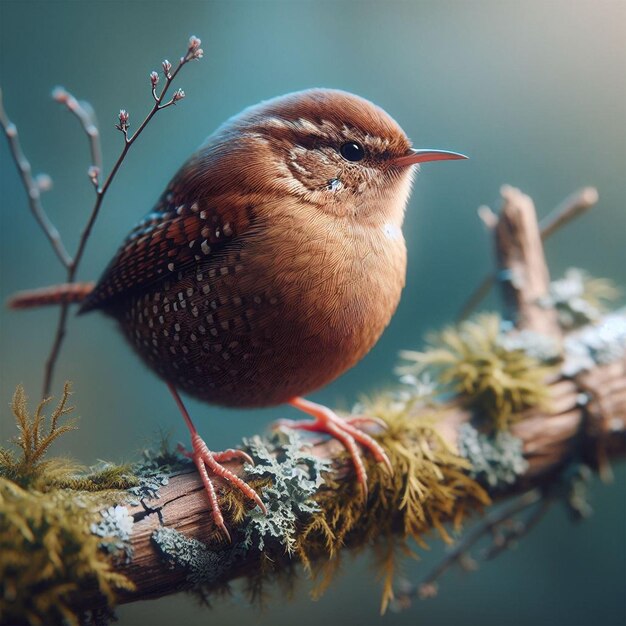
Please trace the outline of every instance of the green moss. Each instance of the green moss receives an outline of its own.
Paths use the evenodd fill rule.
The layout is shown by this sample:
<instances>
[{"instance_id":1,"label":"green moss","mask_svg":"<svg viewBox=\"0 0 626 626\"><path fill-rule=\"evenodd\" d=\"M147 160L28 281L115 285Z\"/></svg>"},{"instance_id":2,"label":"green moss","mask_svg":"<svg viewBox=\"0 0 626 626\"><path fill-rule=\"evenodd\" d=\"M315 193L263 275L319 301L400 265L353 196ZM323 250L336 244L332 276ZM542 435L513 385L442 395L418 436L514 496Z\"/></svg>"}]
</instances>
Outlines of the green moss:
<instances>
[{"instance_id":1,"label":"green moss","mask_svg":"<svg viewBox=\"0 0 626 626\"><path fill-rule=\"evenodd\" d=\"M42 411L50 399L40 402L33 415L29 415L25 391L18 386L13 399L12 407L19 434L15 441L19 452L4 448L0 449L0 623L23 624L77 624L84 620L72 608L72 603L81 592L99 593L105 602L112 606L115 590L133 588L129 580L113 571L101 546L121 541L123 526L104 525L107 507L103 517L98 511L127 496L121 491L138 482L128 466L104 465L88 470L66 459L49 458L45 456L53 442L60 436L74 429L74 422L61 422L73 409L68 406L70 391L67 383L60 401L47 420ZM128 536L130 531L127 523L125 529Z\"/></svg>"},{"instance_id":2,"label":"green moss","mask_svg":"<svg viewBox=\"0 0 626 626\"><path fill-rule=\"evenodd\" d=\"M425 538L432 529L446 542L453 541L445 525L448 521L458 530L467 514L489 504L489 497L481 486L467 475L470 464L450 449L436 431L436 415L431 419L416 419L399 400L382 397L368 409L368 414L378 416L386 422L388 428L376 438L387 452L394 470L393 476L367 456L370 496L366 506L355 480L349 487L332 482L324 486L314 498L320 508L303 527L297 537L296 552L304 564L319 580L313 594L321 594L339 567L341 547L357 547L374 546L379 574L383 581L382 611L393 597L392 585L394 576L396 555L412 555L411 540L425 548Z\"/></svg>"},{"instance_id":3,"label":"green moss","mask_svg":"<svg viewBox=\"0 0 626 626\"><path fill-rule=\"evenodd\" d=\"M552 370L520 346L510 346L502 338L500 317L492 314L485 314L433 335L429 339L430 346L423 352L405 351L401 355L411 363L400 368L406 373L414 373L429 370L440 385L439 393L447 391L458 395L462 401L480 417L486 418L491 426L498 430L506 429L519 413L530 407L543 404L548 396L548 390L545 380Z\"/></svg>"},{"instance_id":4,"label":"green moss","mask_svg":"<svg viewBox=\"0 0 626 626\"><path fill-rule=\"evenodd\" d=\"M125 577L115 573L100 549L101 538L89 532L102 501L99 494L79 494L66 490L52 490L46 493L23 489L14 482L0 477L0 622L7 624L79 624L79 618L72 608L72 599L82 592L98 591L108 603L113 603L116 589L132 589L132 584Z\"/></svg>"},{"instance_id":5,"label":"green moss","mask_svg":"<svg viewBox=\"0 0 626 626\"><path fill-rule=\"evenodd\" d=\"M85 468L68 459L56 457L46 459L46 454L54 441L62 435L76 429L75 421L61 421L75 409L67 404L71 393L69 383L65 383L61 399L47 419L42 410L50 403L51 398L44 399L37 406L34 415L29 414L27 397L21 385L17 387L11 405L19 435L13 440L20 452L16 455L10 448L0 447L0 476L12 481L25 488L41 491L62 488L84 491L102 492L108 490L123 490L138 484L138 478L134 475L130 465L102 464L92 468Z\"/></svg>"},{"instance_id":6,"label":"green moss","mask_svg":"<svg viewBox=\"0 0 626 626\"><path fill-rule=\"evenodd\" d=\"M43 399L38 405L33 416L29 414L26 395L22 386L18 386L13 397L11 405L17 425L19 434L14 442L22 452L17 457L12 450L0 447L0 476L13 481L24 487L40 488L53 484L59 479L64 479L77 468L69 461L62 459L45 460L44 457L51 444L61 435L76 428L73 422L59 423L62 418L74 410L67 405L70 394L70 387L67 382L64 387L62 398L52 412L48 425L43 410L52 398Z\"/></svg>"}]
</instances>

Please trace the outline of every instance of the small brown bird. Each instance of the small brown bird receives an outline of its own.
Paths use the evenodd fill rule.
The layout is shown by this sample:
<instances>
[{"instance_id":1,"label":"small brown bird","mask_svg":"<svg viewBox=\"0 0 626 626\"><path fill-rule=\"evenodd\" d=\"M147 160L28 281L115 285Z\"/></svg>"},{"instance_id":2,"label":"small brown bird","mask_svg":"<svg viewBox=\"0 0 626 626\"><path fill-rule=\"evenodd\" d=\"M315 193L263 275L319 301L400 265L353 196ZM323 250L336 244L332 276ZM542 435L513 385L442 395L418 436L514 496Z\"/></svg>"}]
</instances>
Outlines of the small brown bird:
<instances>
[{"instance_id":1,"label":"small brown bird","mask_svg":"<svg viewBox=\"0 0 626 626\"><path fill-rule=\"evenodd\" d=\"M216 523L228 536L209 474L225 477L264 510L258 494L220 463L234 457L250 460L243 451L211 452L198 434L179 396L178 389L208 402L231 407L259 407L288 403L315 417L313 422L293 422L290 427L327 433L341 441L350 454L365 494L368 482L357 442L389 467L387 455L374 440L357 427L368 418L341 419L329 409L301 398L333 380L356 363L373 347L394 314L405 281L406 251L401 229L416 164L426 161L466 158L455 152L413 149L405 133L387 113L367 100L338 90L316 89L285 95L245 110L218 129L176 174L151 212L134 228L93 289L76 285L31 296L31 304L65 300L82 301L81 314L97 308L114 317L138 354L168 385L191 432L193 458L206 488ZM14 300L14 305L28 306L28 296Z\"/></svg>"}]
</instances>

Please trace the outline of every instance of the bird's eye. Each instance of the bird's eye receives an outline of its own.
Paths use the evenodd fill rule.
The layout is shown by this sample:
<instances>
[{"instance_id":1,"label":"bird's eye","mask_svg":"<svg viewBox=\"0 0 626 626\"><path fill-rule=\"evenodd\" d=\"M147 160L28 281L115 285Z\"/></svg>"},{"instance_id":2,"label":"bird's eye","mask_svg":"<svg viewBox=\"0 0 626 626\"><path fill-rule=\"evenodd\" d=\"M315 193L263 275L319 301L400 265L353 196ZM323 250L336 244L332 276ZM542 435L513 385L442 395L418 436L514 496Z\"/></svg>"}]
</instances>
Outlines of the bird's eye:
<instances>
[{"instance_id":1,"label":"bird's eye","mask_svg":"<svg viewBox=\"0 0 626 626\"><path fill-rule=\"evenodd\" d=\"M349 161L354 162L359 161L363 159L365 155L365 151L362 145L358 143L353 141L349 141L341 145L340 149L340 153L342 157Z\"/></svg>"}]
</instances>

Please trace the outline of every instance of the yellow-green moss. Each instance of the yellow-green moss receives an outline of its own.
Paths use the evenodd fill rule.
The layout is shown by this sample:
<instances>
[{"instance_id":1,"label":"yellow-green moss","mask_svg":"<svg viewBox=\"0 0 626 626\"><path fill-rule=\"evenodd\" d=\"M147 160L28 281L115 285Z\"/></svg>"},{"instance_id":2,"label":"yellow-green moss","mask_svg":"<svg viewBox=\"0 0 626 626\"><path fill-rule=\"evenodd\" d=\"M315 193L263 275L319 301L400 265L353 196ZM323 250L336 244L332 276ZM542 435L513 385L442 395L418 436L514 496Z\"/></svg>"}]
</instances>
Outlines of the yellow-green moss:
<instances>
[{"instance_id":1,"label":"yellow-green moss","mask_svg":"<svg viewBox=\"0 0 626 626\"><path fill-rule=\"evenodd\" d=\"M492 314L483 314L472 320L463 322L456 327L450 327L429 337L427 349L423 352L405 351L401 354L410 364L403 366L401 370L408 373L420 372L427 369L432 372L440 386L439 392L447 390L457 395L480 417L485 417L494 428L501 430L508 427L517 414L530 407L543 405L548 395L546 379L550 372L550 368L521 348L513 349L503 341L499 316Z\"/></svg>"},{"instance_id":2,"label":"yellow-green moss","mask_svg":"<svg viewBox=\"0 0 626 626\"><path fill-rule=\"evenodd\" d=\"M47 398L39 402L33 415L28 411L28 399L21 385L17 387L12 400L11 406L19 434L13 441L19 449L19 454L8 448L0 447L0 477L8 479L27 489L46 491L56 488L65 488L83 491L123 490L138 484L138 479L133 473L130 465L105 464L93 469L86 468L68 459L57 457L45 458L52 443L60 436L76 429L75 420L62 422L63 418L71 413L74 409L68 402L71 392L69 383L65 383L61 399L47 419L42 410L50 403L51 398Z\"/></svg>"},{"instance_id":3,"label":"yellow-green moss","mask_svg":"<svg viewBox=\"0 0 626 626\"><path fill-rule=\"evenodd\" d=\"M393 597L392 586L396 553L411 554L410 539L425 547L425 537L433 528L446 543L453 541L444 524L451 521L453 529L459 529L464 519L469 513L489 504L489 497L482 487L467 475L469 463L452 451L436 431L436 416L430 419L412 417L405 407L381 397L367 412L377 416L386 421L387 429L376 438L387 453L394 469L393 476L368 457L369 499L366 506L356 482L341 486L341 496L337 492L340 486L332 481L314 497L321 511L312 515L298 536L296 552L304 564L319 580L314 593L318 594L327 586L338 566L341 547L374 546L378 570L383 583L382 612Z\"/></svg>"},{"instance_id":4,"label":"yellow-green moss","mask_svg":"<svg viewBox=\"0 0 626 626\"><path fill-rule=\"evenodd\" d=\"M59 436L74 429L73 421L62 423L62 418L74 410L67 404L70 391L67 383L60 401L47 420L42 411L50 400L41 401L32 417L28 412L26 396L22 388L18 387L13 398L12 407L19 433L15 441L19 449L18 454L7 448L0 448L0 624L79 624L80 617L71 606L81 592L99 593L105 602L112 604L115 589L132 589L130 581L123 576L115 573L100 547L106 538L92 533L91 526L100 522L100 510L121 500L126 495L118 489L125 489L137 481L127 466L108 465L90 472L66 459L44 458L50 446Z\"/></svg>"},{"instance_id":5,"label":"yellow-green moss","mask_svg":"<svg viewBox=\"0 0 626 626\"><path fill-rule=\"evenodd\" d=\"M72 491L56 490L45 493L23 489L13 482L0 477L0 624L79 624L79 617L72 608L71 600L81 593L97 590L109 603L113 602L115 589L129 589L133 587L128 579L112 571L109 563L99 549L101 538L90 533L90 526L96 519L103 502L98 494L78 494Z\"/></svg>"}]
</instances>

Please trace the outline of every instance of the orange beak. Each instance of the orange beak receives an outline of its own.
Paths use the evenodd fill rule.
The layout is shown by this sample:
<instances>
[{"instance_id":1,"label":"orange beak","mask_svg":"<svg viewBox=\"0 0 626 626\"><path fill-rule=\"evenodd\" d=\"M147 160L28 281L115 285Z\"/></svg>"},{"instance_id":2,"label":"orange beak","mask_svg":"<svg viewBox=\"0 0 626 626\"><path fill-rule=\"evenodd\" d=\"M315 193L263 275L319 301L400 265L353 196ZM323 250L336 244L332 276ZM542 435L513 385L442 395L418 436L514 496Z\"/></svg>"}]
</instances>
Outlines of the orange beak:
<instances>
[{"instance_id":1,"label":"orange beak","mask_svg":"<svg viewBox=\"0 0 626 626\"><path fill-rule=\"evenodd\" d=\"M411 149L409 154L395 159L391 161L392 164L397 166L404 167L420 163L431 161L467 159L468 157L462 154L455 152L441 150L425 149Z\"/></svg>"}]
</instances>

